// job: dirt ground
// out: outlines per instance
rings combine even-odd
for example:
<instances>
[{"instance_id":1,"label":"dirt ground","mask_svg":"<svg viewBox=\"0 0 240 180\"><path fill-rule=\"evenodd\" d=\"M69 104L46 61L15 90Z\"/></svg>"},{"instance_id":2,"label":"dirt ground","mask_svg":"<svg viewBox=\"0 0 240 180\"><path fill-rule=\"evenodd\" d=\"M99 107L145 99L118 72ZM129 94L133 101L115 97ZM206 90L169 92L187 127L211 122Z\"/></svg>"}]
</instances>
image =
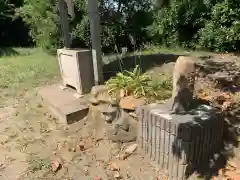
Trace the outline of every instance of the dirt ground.
<instances>
[{"instance_id":1,"label":"dirt ground","mask_svg":"<svg viewBox=\"0 0 240 180\"><path fill-rule=\"evenodd\" d=\"M9 101L1 108L0 115L0 132L0 180L33 180L37 179L48 180L87 180L91 179L94 180L99 178L104 179L113 179L114 175L118 176L117 172L109 170L109 164L115 163L120 170L119 173L123 179L156 179L157 175L157 169L149 163L151 161L145 160L134 152L128 159L120 160L119 158L120 145L112 143L105 139L100 126L96 129L96 125L97 121L101 121L101 118L90 121L86 119L69 126L58 124L56 119L50 115L43 105L41 100L35 91L31 91L24 94L21 99ZM51 162L60 162L62 167L55 173L52 171ZM82 151L80 146L83 141L86 150ZM125 148L127 144L121 147Z\"/></svg>"},{"instance_id":2,"label":"dirt ground","mask_svg":"<svg viewBox=\"0 0 240 180\"><path fill-rule=\"evenodd\" d=\"M125 160L119 159L119 155L121 155L123 151L129 144L120 145L110 142L106 139L102 130L101 116L89 120L87 118L70 126L66 126L58 123L57 119L51 116L43 104L35 89L30 89L25 91L18 98L9 98L0 108L0 180L86 180L99 180L116 179L147 180L168 179L162 176L156 166L136 151ZM240 163L240 155L236 155L233 161L235 168L240 167L236 164ZM163 67L153 68L154 72L161 72L166 67L173 68L172 64ZM55 163L54 167L59 169L54 172L51 163ZM235 147L236 154L240 151ZM114 166L114 171L108 168ZM84 149L81 147L84 143Z\"/></svg>"}]
</instances>

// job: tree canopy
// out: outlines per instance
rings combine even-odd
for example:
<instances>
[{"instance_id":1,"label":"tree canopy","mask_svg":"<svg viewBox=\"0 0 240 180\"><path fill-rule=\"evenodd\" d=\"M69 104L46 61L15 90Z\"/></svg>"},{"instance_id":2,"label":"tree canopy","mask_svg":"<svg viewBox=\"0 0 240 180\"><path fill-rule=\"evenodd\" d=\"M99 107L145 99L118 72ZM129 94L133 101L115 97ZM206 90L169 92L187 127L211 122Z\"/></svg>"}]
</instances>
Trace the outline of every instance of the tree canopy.
<instances>
[{"instance_id":1,"label":"tree canopy","mask_svg":"<svg viewBox=\"0 0 240 180\"><path fill-rule=\"evenodd\" d=\"M114 47L127 47L133 51L133 47L138 48L146 43L169 46L181 46L194 49L199 49L219 51L239 51L240 41L240 0L170 0L157 0L153 1L145 0L101 0L99 5L102 33L102 42L103 52L109 52L114 51ZM31 39L36 45L49 49L54 49L61 46L62 42L60 34L60 25L56 0L0 0L0 23L1 33L0 38L3 39L5 44L15 44L10 35L6 36L17 22L20 31L24 34L29 34L29 36L25 36L25 40L29 45ZM76 47L90 46L89 25L87 14L87 0L74 0L75 10L75 18L71 23L71 32L73 40L73 46ZM7 43L9 38L11 43Z\"/></svg>"}]
</instances>

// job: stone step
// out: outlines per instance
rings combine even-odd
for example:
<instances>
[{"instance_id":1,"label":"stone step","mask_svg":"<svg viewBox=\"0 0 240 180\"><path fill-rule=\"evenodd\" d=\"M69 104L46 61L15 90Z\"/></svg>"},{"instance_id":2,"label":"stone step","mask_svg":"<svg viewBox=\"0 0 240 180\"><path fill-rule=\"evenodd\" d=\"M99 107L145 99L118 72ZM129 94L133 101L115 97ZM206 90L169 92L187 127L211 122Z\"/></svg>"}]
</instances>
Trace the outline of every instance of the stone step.
<instances>
[{"instance_id":1,"label":"stone step","mask_svg":"<svg viewBox=\"0 0 240 180\"><path fill-rule=\"evenodd\" d=\"M89 106L88 105L87 97L85 96L81 97L77 97L75 92L72 89L68 88L64 88L64 89L58 84L52 84L54 85L49 85L42 87L39 88L38 91L39 94L42 98L47 108L49 109L50 113L58 119L60 123L69 124L71 124L80 120L84 118L88 113Z\"/></svg>"}]
</instances>

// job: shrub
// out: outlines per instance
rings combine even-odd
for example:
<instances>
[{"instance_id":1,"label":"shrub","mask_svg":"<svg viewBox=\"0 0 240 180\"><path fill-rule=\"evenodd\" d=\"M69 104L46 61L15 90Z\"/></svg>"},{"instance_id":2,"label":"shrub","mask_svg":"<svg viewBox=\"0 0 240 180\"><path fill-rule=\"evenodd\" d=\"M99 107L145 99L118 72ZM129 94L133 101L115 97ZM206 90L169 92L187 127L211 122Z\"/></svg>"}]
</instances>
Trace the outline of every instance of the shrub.
<instances>
[{"instance_id":1,"label":"shrub","mask_svg":"<svg viewBox=\"0 0 240 180\"><path fill-rule=\"evenodd\" d=\"M116 43L120 47L131 46L129 35L133 35L138 45L139 44L147 39L146 31L145 27L152 23L151 19L150 2L145 0L123 1L113 0L115 3L108 3L104 0L101 0L99 9L100 13L102 36L102 46L104 51L113 51ZM18 9L19 15L23 18L24 22L30 26L30 35L38 46L46 48L58 48L61 44L60 25L58 14L57 1L51 0L24 0L24 6ZM87 13L87 0L74 0L75 8L75 19L70 24L73 43L73 46L90 46L90 31ZM117 4L119 7L115 8Z\"/></svg>"},{"instance_id":2,"label":"shrub","mask_svg":"<svg viewBox=\"0 0 240 180\"><path fill-rule=\"evenodd\" d=\"M212 9L210 19L206 22L205 27L199 30L199 44L201 48L203 48L218 51L234 51L239 50L240 44L240 2L236 2L232 0L226 0L224 1L216 4Z\"/></svg>"},{"instance_id":3,"label":"shrub","mask_svg":"<svg viewBox=\"0 0 240 180\"><path fill-rule=\"evenodd\" d=\"M190 1L188 0L180 1L176 0L172 0L169 6L157 10L154 14L154 21L152 25L148 28L148 31L155 43L159 44L163 44L169 46L181 46L189 48L199 48L207 50L222 51L234 51L239 50L240 44L240 2L231 0L214 0L210 1L206 0L194 0Z\"/></svg>"},{"instance_id":4,"label":"shrub","mask_svg":"<svg viewBox=\"0 0 240 180\"><path fill-rule=\"evenodd\" d=\"M115 94L115 95L119 93L122 94L119 96L127 96L132 95L136 97L145 97L149 99L163 99L168 98L171 93L170 92L172 88L171 85L171 80L165 76L163 75L157 76L160 78L155 81L151 81L151 77L145 74L141 74L141 70L139 66L137 65L134 69L133 71L125 71L122 73L117 73L116 77L109 79L106 84L109 90L110 95L111 94Z\"/></svg>"},{"instance_id":5,"label":"shrub","mask_svg":"<svg viewBox=\"0 0 240 180\"><path fill-rule=\"evenodd\" d=\"M181 45L187 47L192 47L192 41L194 41L195 34L197 33L200 28L204 27L204 20L209 10L209 6L202 1L196 0L191 1L187 0L184 1L172 0L168 6L159 9L155 11L154 16L154 20L153 24L149 26L148 31L154 41L159 44L163 44L169 46L174 46Z\"/></svg>"},{"instance_id":6,"label":"shrub","mask_svg":"<svg viewBox=\"0 0 240 180\"><path fill-rule=\"evenodd\" d=\"M40 46L47 49L51 49L54 48L59 45L59 38L60 34L59 29L59 18L57 14L57 11L54 0L24 0L24 6L23 6L17 10L17 13L22 17L24 22L30 27L30 35L37 46Z\"/></svg>"}]
</instances>

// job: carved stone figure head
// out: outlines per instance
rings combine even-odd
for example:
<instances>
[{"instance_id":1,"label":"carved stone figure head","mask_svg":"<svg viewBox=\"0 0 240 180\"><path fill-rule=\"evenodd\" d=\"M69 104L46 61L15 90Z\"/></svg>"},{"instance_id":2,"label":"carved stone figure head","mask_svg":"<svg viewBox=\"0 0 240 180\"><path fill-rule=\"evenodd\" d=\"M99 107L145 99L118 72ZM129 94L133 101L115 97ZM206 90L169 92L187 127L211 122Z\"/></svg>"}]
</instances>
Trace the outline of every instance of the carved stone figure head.
<instances>
[{"instance_id":1,"label":"carved stone figure head","mask_svg":"<svg viewBox=\"0 0 240 180\"><path fill-rule=\"evenodd\" d=\"M113 97L109 94L107 89L106 86L102 85L98 86L94 86L92 89L91 94L90 101L92 104L93 105L97 107L97 108L101 113L104 117L105 121L108 123L113 123L111 122L115 120L119 113L119 99Z\"/></svg>"}]
</instances>

